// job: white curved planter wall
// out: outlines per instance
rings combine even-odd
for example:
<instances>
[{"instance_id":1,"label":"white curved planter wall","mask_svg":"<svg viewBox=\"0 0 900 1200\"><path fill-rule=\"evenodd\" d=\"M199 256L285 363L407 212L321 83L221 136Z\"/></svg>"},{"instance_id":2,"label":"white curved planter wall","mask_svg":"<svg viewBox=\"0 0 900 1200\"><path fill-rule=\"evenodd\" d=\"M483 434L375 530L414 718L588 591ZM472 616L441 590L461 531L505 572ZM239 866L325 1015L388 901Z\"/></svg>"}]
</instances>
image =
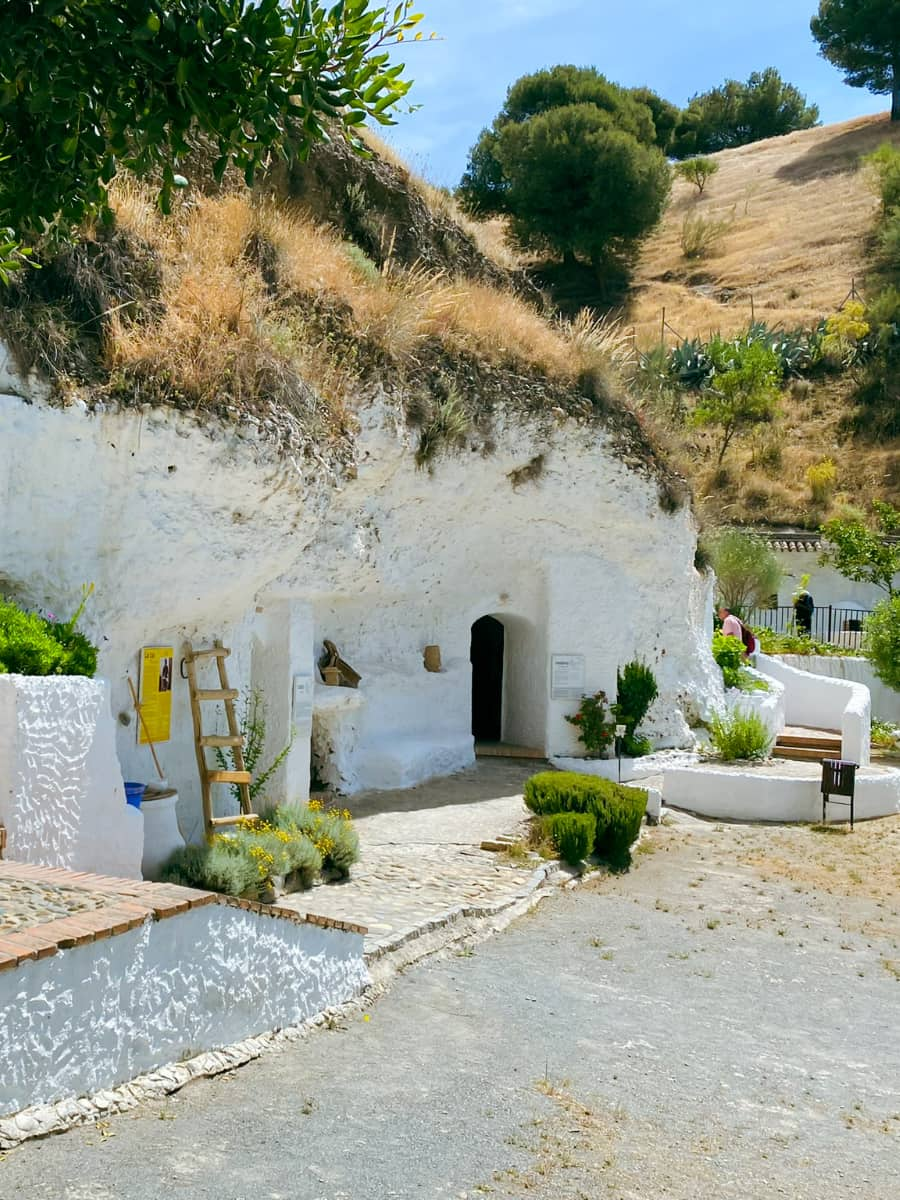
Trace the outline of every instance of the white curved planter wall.
<instances>
[{"instance_id":1,"label":"white curved planter wall","mask_svg":"<svg viewBox=\"0 0 900 1200\"><path fill-rule=\"evenodd\" d=\"M673 768L664 772L663 799L665 804L715 819L784 822L819 822L822 816L821 772L814 763L807 775L763 773L750 767L729 770L698 767ZM858 776L855 803L855 815L858 820L900 813L900 771L886 771L876 775ZM828 821L847 820L849 809L829 807Z\"/></svg>"},{"instance_id":2,"label":"white curved planter wall","mask_svg":"<svg viewBox=\"0 0 900 1200\"><path fill-rule=\"evenodd\" d=\"M7 856L22 862L123 877L140 878L144 823L139 809L126 805L106 681L77 676L51 677L0 675L0 821L8 828Z\"/></svg>"},{"instance_id":3,"label":"white curved planter wall","mask_svg":"<svg viewBox=\"0 0 900 1200\"><path fill-rule=\"evenodd\" d=\"M787 665L819 675L865 685L870 691L872 713L880 719L900 726L900 693L884 683L876 676L871 662L866 658L854 656L816 656L778 655L778 659Z\"/></svg>"},{"instance_id":4,"label":"white curved planter wall","mask_svg":"<svg viewBox=\"0 0 900 1200\"><path fill-rule=\"evenodd\" d=\"M830 678L800 670L778 659L764 655L758 655L758 667L762 673L780 682L785 687L785 716L787 724L822 729L839 730L842 737L842 757L863 767L870 763L871 702L868 687L849 680Z\"/></svg>"}]
</instances>

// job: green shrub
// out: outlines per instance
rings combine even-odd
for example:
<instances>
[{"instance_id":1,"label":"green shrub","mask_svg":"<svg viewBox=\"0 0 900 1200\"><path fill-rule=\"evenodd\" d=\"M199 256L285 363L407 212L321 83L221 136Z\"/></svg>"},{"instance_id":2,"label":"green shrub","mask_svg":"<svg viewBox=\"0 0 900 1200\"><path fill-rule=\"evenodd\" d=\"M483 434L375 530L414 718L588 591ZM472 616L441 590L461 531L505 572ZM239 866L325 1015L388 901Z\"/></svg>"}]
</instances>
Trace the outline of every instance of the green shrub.
<instances>
[{"instance_id":1,"label":"green shrub","mask_svg":"<svg viewBox=\"0 0 900 1200\"><path fill-rule=\"evenodd\" d=\"M216 844L209 846L187 845L176 850L163 866L160 877L162 881L189 887L215 891L228 895L237 896L258 887L260 880L256 866L247 855L217 839Z\"/></svg>"},{"instance_id":2,"label":"green shrub","mask_svg":"<svg viewBox=\"0 0 900 1200\"><path fill-rule=\"evenodd\" d=\"M720 630L716 630L713 635L712 650L713 656L722 671L723 681L726 688L735 688L740 686L740 677L744 662L744 649L743 642L735 637L723 634Z\"/></svg>"},{"instance_id":3,"label":"green shrub","mask_svg":"<svg viewBox=\"0 0 900 1200\"><path fill-rule=\"evenodd\" d=\"M880 680L896 690L900 690L900 595L895 595L877 603L873 611L864 623L864 645L866 653L872 662L875 673Z\"/></svg>"},{"instance_id":4,"label":"green shrub","mask_svg":"<svg viewBox=\"0 0 900 1200\"><path fill-rule=\"evenodd\" d=\"M598 777L570 772L550 772L537 773L526 782L524 793L526 805L535 814L543 816L564 812L588 813L594 816L596 825L594 849L598 855L617 865L628 864L630 847L637 837L646 807L646 793L641 789L626 787Z\"/></svg>"},{"instance_id":5,"label":"green shrub","mask_svg":"<svg viewBox=\"0 0 900 1200\"><path fill-rule=\"evenodd\" d=\"M652 746L648 739L636 736L636 732L658 694L657 682L652 671L646 664L637 660L627 663L617 674L617 699L614 711L618 722L626 724L626 733L623 746L624 753L630 757L639 757L652 751Z\"/></svg>"},{"instance_id":6,"label":"green shrub","mask_svg":"<svg viewBox=\"0 0 900 1200\"><path fill-rule=\"evenodd\" d=\"M596 836L596 818L592 813L569 812L551 813L543 818L544 827L563 861L574 866L584 860L593 848Z\"/></svg>"},{"instance_id":7,"label":"green shrub","mask_svg":"<svg viewBox=\"0 0 900 1200\"><path fill-rule=\"evenodd\" d=\"M359 858L359 839L348 810L332 809L325 811L317 801L312 801L307 805L298 804L281 806L266 814L266 819L279 830L302 832L320 852L323 868L347 878L351 867Z\"/></svg>"},{"instance_id":8,"label":"green shrub","mask_svg":"<svg viewBox=\"0 0 900 1200\"><path fill-rule=\"evenodd\" d=\"M720 170L719 162L706 157L699 156L677 163L674 169L676 175L697 187L698 194L702 195L707 182Z\"/></svg>"},{"instance_id":9,"label":"green shrub","mask_svg":"<svg viewBox=\"0 0 900 1200\"><path fill-rule=\"evenodd\" d=\"M585 747L589 754L602 755L613 742L615 735L615 722L608 710L606 693L601 690L594 694L583 696L579 708L575 714L565 716L566 721L578 729L578 739Z\"/></svg>"},{"instance_id":10,"label":"green shrub","mask_svg":"<svg viewBox=\"0 0 900 1200\"><path fill-rule=\"evenodd\" d=\"M758 714L735 709L714 714L709 727L712 746L716 756L726 761L763 760L769 756L772 745L772 736L766 724Z\"/></svg>"},{"instance_id":11,"label":"green shrub","mask_svg":"<svg viewBox=\"0 0 900 1200\"><path fill-rule=\"evenodd\" d=\"M75 626L93 589L92 585L84 591L82 602L73 617L67 622L57 622L33 613L27 613L11 601L0 600L0 674L18 674L34 676L61 675L84 675L93 678L97 663L97 649Z\"/></svg>"}]
</instances>

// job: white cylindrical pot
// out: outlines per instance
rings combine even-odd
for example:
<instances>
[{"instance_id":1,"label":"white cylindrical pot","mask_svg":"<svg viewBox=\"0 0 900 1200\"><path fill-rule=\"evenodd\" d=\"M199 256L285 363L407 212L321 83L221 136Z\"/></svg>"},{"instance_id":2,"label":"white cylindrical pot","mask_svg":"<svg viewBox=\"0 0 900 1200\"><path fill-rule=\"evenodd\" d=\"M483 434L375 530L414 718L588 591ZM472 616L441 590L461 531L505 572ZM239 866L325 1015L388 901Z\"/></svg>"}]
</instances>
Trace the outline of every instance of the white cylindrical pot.
<instances>
[{"instance_id":1,"label":"white cylindrical pot","mask_svg":"<svg viewBox=\"0 0 900 1200\"><path fill-rule=\"evenodd\" d=\"M144 799L141 806L144 819L144 845L142 861L142 875L145 880L157 879L162 866L175 850L186 844L179 830L176 813L178 794L174 788Z\"/></svg>"}]
</instances>

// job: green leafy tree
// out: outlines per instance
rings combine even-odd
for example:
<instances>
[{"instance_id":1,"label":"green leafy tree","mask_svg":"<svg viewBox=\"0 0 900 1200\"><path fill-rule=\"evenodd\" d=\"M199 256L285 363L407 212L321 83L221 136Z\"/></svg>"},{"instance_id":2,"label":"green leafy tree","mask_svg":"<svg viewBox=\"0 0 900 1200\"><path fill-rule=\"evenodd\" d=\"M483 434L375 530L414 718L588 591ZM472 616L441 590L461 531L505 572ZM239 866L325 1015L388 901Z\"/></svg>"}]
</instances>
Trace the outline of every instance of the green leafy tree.
<instances>
[{"instance_id":1,"label":"green leafy tree","mask_svg":"<svg viewBox=\"0 0 900 1200\"><path fill-rule=\"evenodd\" d=\"M742 347L732 363L722 372L713 376L712 380L702 394L691 417L696 425L718 428L720 440L717 464L721 464L733 439L742 429L770 421L775 414L781 366L775 353L758 342Z\"/></svg>"},{"instance_id":2,"label":"green leafy tree","mask_svg":"<svg viewBox=\"0 0 900 1200\"><path fill-rule=\"evenodd\" d=\"M900 573L900 510L887 502L875 501L873 505L873 525L868 525L858 518L836 518L826 523L821 531L827 545L820 556L820 564L833 566L850 581L869 583L882 589L892 598L899 595L895 580Z\"/></svg>"},{"instance_id":3,"label":"green leafy tree","mask_svg":"<svg viewBox=\"0 0 900 1200\"><path fill-rule=\"evenodd\" d=\"M783 80L778 71L770 67L761 72L754 72L746 82L727 80L719 87L693 97L684 112L674 137L671 152L678 159L707 154L814 126L819 122L818 106L808 104L806 98L797 88Z\"/></svg>"},{"instance_id":4,"label":"green leafy tree","mask_svg":"<svg viewBox=\"0 0 900 1200\"><path fill-rule=\"evenodd\" d=\"M464 205L477 215L508 214L514 240L524 248L558 254L568 261L584 256L597 263L609 246L629 246L651 229L662 213L671 183L669 167L657 143L657 133L650 107L631 92L612 83L593 69L560 66L520 78L510 89L504 107L473 148L458 193Z\"/></svg>"},{"instance_id":5,"label":"green leafy tree","mask_svg":"<svg viewBox=\"0 0 900 1200\"><path fill-rule=\"evenodd\" d=\"M875 94L891 94L891 121L900 120L900 0L821 0L817 15L811 19L811 29L823 57L844 72L845 82L853 87L865 87Z\"/></svg>"},{"instance_id":6,"label":"green leafy tree","mask_svg":"<svg viewBox=\"0 0 900 1200\"><path fill-rule=\"evenodd\" d=\"M900 692L900 596L894 595L877 604L872 614L866 619L864 627L864 648L873 665L876 674L884 683Z\"/></svg>"},{"instance_id":7,"label":"green leafy tree","mask_svg":"<svg viewBox=\"0 0 900 1200\"><path fill-rule=\"evenodd\" d=\"M757 535L737 528L727 528L720 531L707 541L709 557L717 578L719 598L722 604L737 614L745 613L751 608L765 604L778 590L782 580L783 572L769 543Z\"/></svg>"},{"instance_id":8,"label":"green leafy tree","mask_svg":"<svg viewBox=\"0 0 900 1200\"><path fill-rule=\"evenodd\" d=\"M702 195L707 183L720 169L718 162L709 158L698 156L679 163L675 166L675 174L698 188L698 194Z\"/></svg>"},{"instance_id":9,"label":"green leafy tree","mask_svg":"<svg viewBox=\"0 0 900 1200\"><path fill-rule=\"evenodd\" d=\"M160 205L167 211L174 188L185 184L181 172L193 132L205 135L215 148L217 177L234 163L250 182L272 152L289 147L301 156L326 135L326 126L341 128L348 137L368 118L391 124L390 112L411 86L402 77L403 67L389 62L389 48L411 31L420 19L406 0L392 10L371 7L368 0L340 0L329 8L315 0L51 0L7 0L0 8L0 199L0 227L9 226L8 243L34 240L50 231L66 237L87 218L110 219L106 187L121 168L160 179ZM3 244L4 271L15 258L15 249Z\"/></svg>"},{"instance_id":10,"label":"green leafy tree","mask_svg":"<svg viewBox=\"0 0 900 1200\"><path fill-rule=\"evenodd\" d=\"M668 151L672 143L676 129L681 119L681 110L674 104L660 96L649 87L630 88L630 94L634 99L648 108L651 114L655 131L655 143L664 153Z\"/></svg>"}]
</instances>

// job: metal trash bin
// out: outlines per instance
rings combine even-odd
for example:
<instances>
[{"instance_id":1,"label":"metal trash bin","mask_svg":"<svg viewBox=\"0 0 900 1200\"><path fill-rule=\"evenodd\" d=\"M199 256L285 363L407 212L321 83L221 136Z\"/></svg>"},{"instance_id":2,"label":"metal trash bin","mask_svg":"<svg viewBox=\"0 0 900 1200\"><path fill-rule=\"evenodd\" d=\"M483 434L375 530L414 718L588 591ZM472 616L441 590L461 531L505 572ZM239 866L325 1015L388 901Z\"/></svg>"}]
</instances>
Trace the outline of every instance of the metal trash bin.
<instances>
[{"instance_id":1,"label":"metal trash bin","mask_svg":"<svg viewBox=\"0 0 900 1200\"><path fill-rule=\"evenodd\" d=\"M855 779L858 764L850 761L824 759L822 763L822 779L821 783L822 803L822 822L826 824L828 803L836 803L850 808L850 829L854 827ZM832 800L832 796L848 797L844 800Z\"/></svg>"}]
</instances>

